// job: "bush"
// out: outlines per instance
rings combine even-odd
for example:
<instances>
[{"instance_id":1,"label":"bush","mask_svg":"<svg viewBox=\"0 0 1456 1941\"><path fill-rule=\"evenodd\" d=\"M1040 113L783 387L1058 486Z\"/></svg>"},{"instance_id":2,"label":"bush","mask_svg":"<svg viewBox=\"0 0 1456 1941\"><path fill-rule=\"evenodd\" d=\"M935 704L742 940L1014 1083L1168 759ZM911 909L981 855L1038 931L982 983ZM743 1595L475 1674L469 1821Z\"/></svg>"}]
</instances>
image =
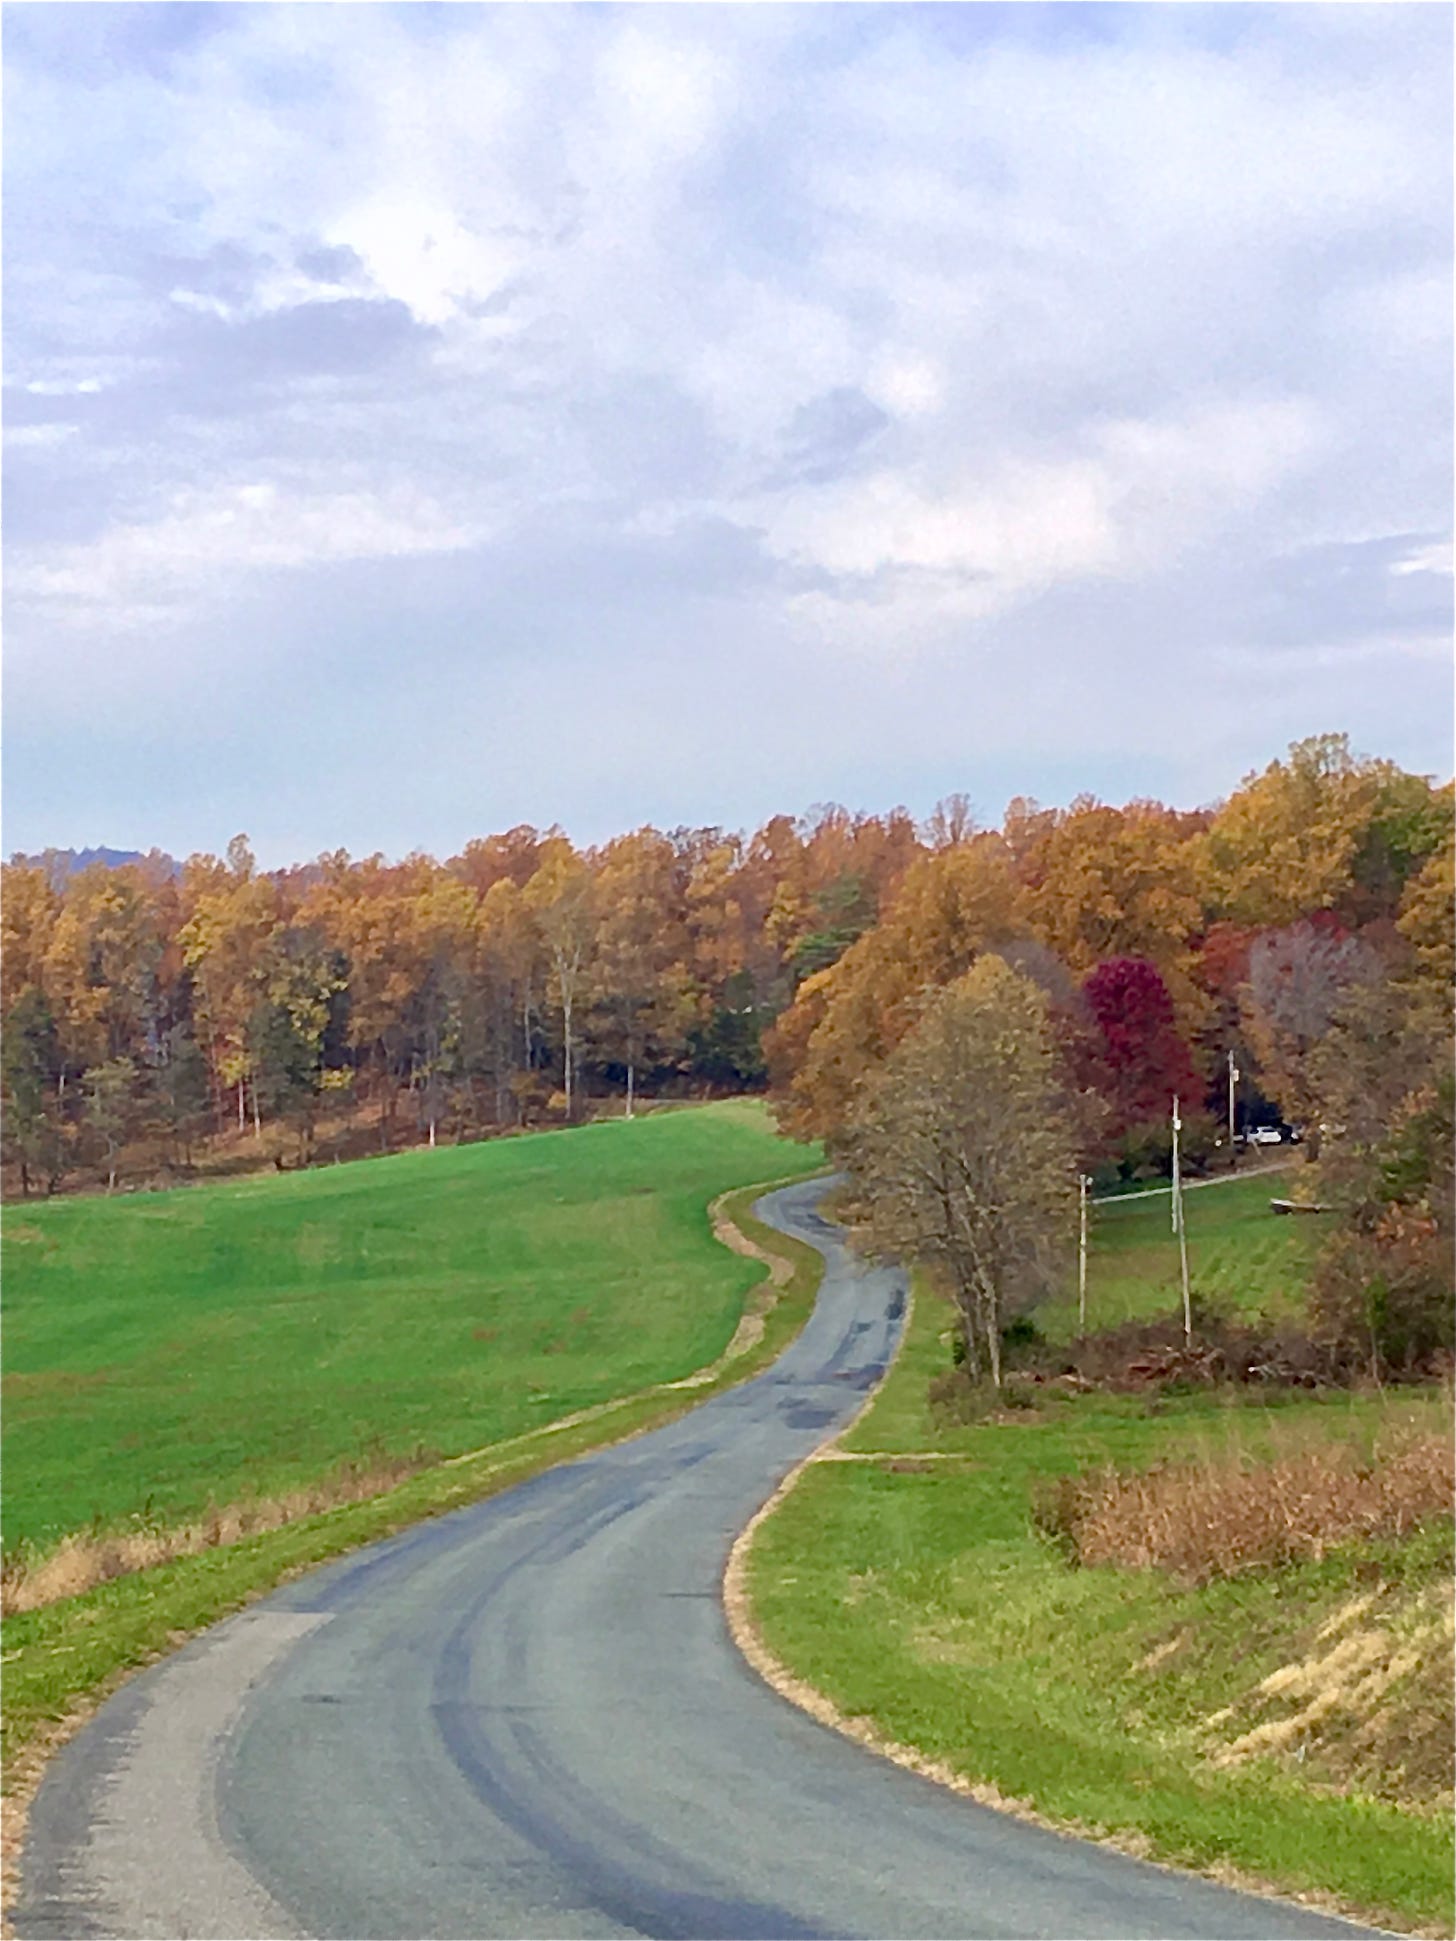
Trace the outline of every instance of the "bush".
<instances>
[{"instance_id":1,"label":"bush","mask_svg":"<svg viewBox=\"0 0 1456 1941\"><path fill-rule=\"evenodd\" d=\"M982 1419L1002 1405L1002 1397L988 1380L974 1380L967 1364L963 1361L930 1382L928 1392L928 1401L933 1415L944 1425L965 1426Z\"/></svg>"},{"instance_id":2,"label":"bush","mask_svg":"<svg viewBox=\"0 0 1456 1941\"><path fill-rule=\"evenodd\" d=\"M1099 1190L1150 1178L1169 1178L1172 1170L1172 1135L1168 1118L1162 1117L1130 1125L1112 1143L1108 1155L1094 1172L1094 1183ZM1208 1113L1183 1109L1180 1151L1183 1171L1194 1176L1205 1175L1219 1148L1219 1124Z\"/></svg>"},{"instance_id":3,"label":"bush","mask_svg":"<svg viewBox=\"0 0 1456 1941\"><path fill-rule=\"evenodd\" d=\"M1045 1337L1030 1315L1018 1315L1002 1328L1001 1337L1004 1365L1019 1366L1031 1361L1045 1345Z\"/></svg>"},{"instance_id":4,"label":"bush","mask_svg":"<svg viewBox=\"0 0 1456 1941\"><path fill-rule=\"evenodd\" d=\"M1433 1227L1401 1208L1392 1207L1372 1234L1348 1231L1335 1235L1316 1264L1311 1305L1315 1325L1341 1361L1367 1369L1374 1378L1407 1378L1449 1367L1456 1310L1449 1257Z\"/></svg>"}]
</instances>

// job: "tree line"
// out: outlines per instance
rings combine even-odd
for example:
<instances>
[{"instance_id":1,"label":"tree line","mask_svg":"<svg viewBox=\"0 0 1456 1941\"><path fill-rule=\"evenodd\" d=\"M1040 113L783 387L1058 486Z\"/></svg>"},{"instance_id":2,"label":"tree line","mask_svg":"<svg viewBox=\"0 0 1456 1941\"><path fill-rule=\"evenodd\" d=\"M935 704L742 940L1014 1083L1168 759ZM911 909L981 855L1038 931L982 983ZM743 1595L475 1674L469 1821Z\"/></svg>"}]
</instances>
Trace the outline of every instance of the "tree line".
<instances>
[{"instance_id":1,"label":"tree line","mask_svg":"<svg viewBox=\"0 0 1456 1941\"><path fill-rule=\"evenodd\" d=\"M444 864L420 853L395 863L336 852L289 869L262 871L242 835L219 857L195 854L179 867L159 852L116 867L98 863L72 873L19 857L3 869L4 1158L20 1191L55 1191L65 1180L185 1170L217 1146L251 1140L290 1164L309 1161L321 1119L367 1121L381 1148L581 1117L589 1096L609 1095L630 1112L640 1096L763 1087L763 1033L799 985L874 923L909 866L933 839L902 811L870 817L829 805L802 818L774 817L750 838L716 829L638 830L592 850L577 849L560 830L522 827L473 841Z\"/></svg>"}]
</instances>

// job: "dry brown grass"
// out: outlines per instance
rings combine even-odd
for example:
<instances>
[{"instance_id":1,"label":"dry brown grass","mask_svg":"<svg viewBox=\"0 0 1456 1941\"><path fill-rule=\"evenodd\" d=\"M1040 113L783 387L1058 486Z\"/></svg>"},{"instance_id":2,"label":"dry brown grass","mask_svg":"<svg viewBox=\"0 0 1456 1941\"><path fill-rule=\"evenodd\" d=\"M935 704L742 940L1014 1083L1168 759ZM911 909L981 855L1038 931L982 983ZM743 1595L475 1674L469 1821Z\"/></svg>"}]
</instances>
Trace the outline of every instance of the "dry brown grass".
<instances>
[{"instance_id":1,"label":"dry brown grass","mask_svg":"<svg viewBox=\"0 0 1456 1941\"><path fill-rule=\"evenodd\" d=\"M1399 1538L1429 1518L1453 1512L1453 1450L1449 1434L1407 1431L1391 1435L1371 1453L1335 1441L1287 1449L1259 1462L1233 1451L1131 1473L1109 1469L1061 1480L1038 1507L1038 1521L1083 1563L1164 1569L1191 1583L1319 1557L1333 1546L1354 1538Z\"/></svg>"},{"instance_id":2,"label":"dry brown grass","mask_svg":"<svg viewBox=\"0 0 1456 1941\"><path fill-rule=\"evenodd\" d=\"M302 1518L382 1494L440 1459L422 1448L405 1457L376 1452L342 1464L311 1485L278 1495L209 1508L198 1520L171 1527L147 1524L121 1530L72 1533L51 1550L38 1555L24 1550L6 1555L0 1568L0 1614L7 1616L35 1609L83 1593L116 1578L279 1528Z\"/></svg>"},{"instance_id":3,"label":"dry brown grass","mask_svg":"<svg viewBox=\"0 0 1456 1941\"><path fill-rule=\"evenodd\" d=\"M1453 1684L1452 1677L1453 1616L1449 1586L1445 1581L1415 1590L1381 1584L1338 1605L1292 1658L1203 1722L1214 1766L1234 1765L1258 1756L1282 1756L1304 1765L1313 1780L1430 1811L1450 1812L1452 1801Z\"/></svg>"}]
</instances>

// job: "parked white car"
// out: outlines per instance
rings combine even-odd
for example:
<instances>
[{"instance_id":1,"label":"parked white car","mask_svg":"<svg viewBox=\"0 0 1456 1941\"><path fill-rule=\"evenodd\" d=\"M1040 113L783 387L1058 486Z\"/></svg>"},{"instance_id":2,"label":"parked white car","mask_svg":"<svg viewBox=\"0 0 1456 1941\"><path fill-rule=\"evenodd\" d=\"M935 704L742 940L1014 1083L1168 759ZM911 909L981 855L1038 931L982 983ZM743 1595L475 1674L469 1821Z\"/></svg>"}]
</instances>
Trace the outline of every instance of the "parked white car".
<instances>
[{"instance_id":1,"label":"parked white car","mask_svg":"<svg viewBox=\"0 0 1456 1941\"><path fill-rule=\"evenodd\" d=\"M1261 1126L1250 1129L1247 1135L1248 1143L1255 1145L1278 1145L1284 1143L1284 1134L1278 1126Z\"/></svg>"}]
</instances>

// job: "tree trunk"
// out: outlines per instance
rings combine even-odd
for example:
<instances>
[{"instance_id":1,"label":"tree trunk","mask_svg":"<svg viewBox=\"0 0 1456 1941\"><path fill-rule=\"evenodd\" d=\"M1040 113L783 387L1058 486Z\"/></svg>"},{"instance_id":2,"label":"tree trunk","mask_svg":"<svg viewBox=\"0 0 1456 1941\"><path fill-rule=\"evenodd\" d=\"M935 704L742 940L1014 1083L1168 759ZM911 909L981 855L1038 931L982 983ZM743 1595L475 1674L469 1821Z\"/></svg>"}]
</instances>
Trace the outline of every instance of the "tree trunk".
<instances>
[{"instance_id":1,"label":"tree trunk","mask_svg":"<svg viewBox=\"0 0 1456 1941\"><path fill-rule=\"evenodd\" d=\"M974 1294L969 1284L960 1276L958 1306L962 1324L966 1358L972 1382L978 1384L981 1376L981 1368L978 1341L978 1319Z\"/></svg>"},{"instance_id":2,"label":"tree trunk","mask_svg":"<svg viewBox=\"0 0 1456 1941\"><path fill-rule=\"evenodd\" d=\"M992 1384L999 1391L1001 1385L1001 1350L998 1289L984 1267L978 1266L976 1270L977 1293L982 1325L985 1336Z\"/></svg>"},{"instance_id":3,"label":"tree trunk","mask_svg":"<svg viewBox=\"0 0 1456 1941\"><path fill-rule=\"evenodd\" d=\"M241 1074L238 1081L238 1129L241 1134L246 1128L246 1118L244 1080Z\"/></svg>"},{"instance_id":4,"label":"tree trunk","mask_svg":"<svg viewBox=\"0 0 1456 1941\"><path fill-rule=\"evenodd\" d=\"M629 1054L627 1073L627 1084L626 1117L630 1120L634 1115L635 1063Z\"/></svg>"},{"instance_id":5,"label":"tree trunk","mask_svg":"<svg viewBox=\"0 0 1456 1941\"><path fill-rule=\"evenodd\" d=\"M563 997L564 1056L564 1085L567 1123L572 1123L574 1118L573 1105L573 1077L572 1002L570 997Z\"/></svg>"}]
</instances>

